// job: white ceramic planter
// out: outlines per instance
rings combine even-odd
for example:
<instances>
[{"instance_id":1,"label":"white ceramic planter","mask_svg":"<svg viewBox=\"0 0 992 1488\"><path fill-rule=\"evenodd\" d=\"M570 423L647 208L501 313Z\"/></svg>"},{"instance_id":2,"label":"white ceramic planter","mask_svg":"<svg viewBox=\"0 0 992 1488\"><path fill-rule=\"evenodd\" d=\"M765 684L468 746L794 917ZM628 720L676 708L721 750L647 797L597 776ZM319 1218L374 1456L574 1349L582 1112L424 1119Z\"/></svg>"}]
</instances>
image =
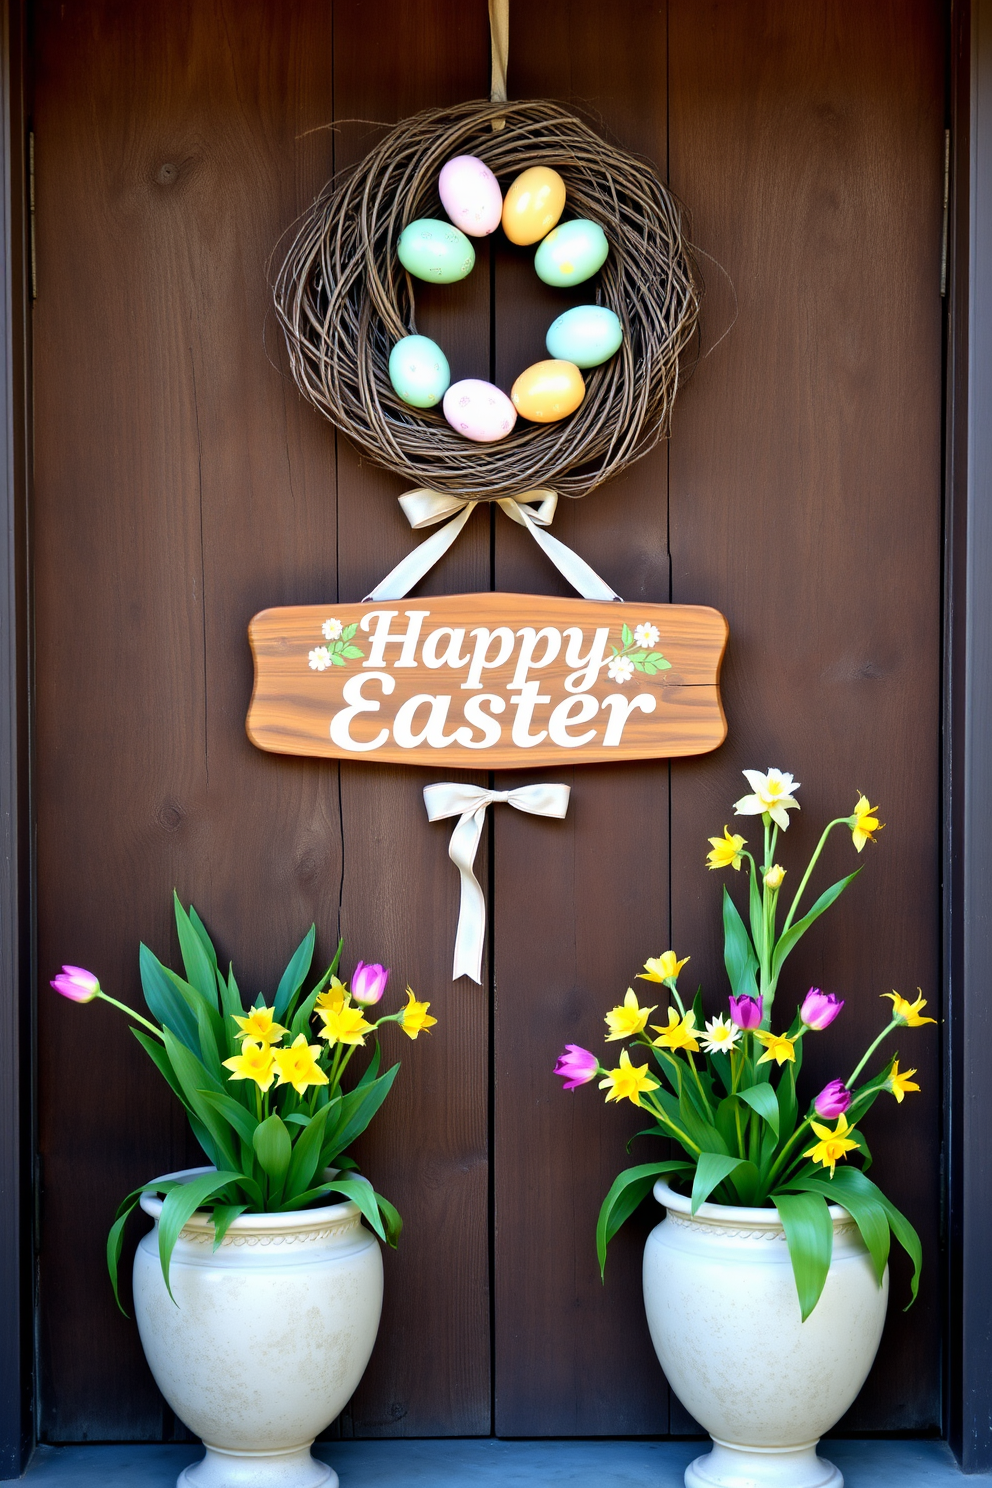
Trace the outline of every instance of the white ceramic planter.
<instances>
[{"instance_id":1,"label":"white ceramic planter","mask_svg":"<svg viewBox=\"0 0 992 1488\"><path fill-rule=\"evenodd\" d=\"M170 1278L175 1304L166 1292L158 1255L158 1221L163 1201L145 1194L140 1205L156 1223L137 1245L133 1277L134 1306L142 1344L157 1385L179 1418L204 1441L206 1456L179 1475L178 1488L337 1488L337 1474L310 1455L312 1440L338 1415L360 1381L374 1345L381 1311L383 1276L379 1242L362 1226L359 1208L349 1201L295 1213L238 1216L215 1253L212 1221L199 1210L185 1226L172 1255ZM189 1178L206 1169L193 1169L168 1176Z\"/></svg>"},{"instance_id":2,"label":"white ceramic planter","mask_svg":"<svg viewBox=\"0 0 992 1488\"><path fill-rule=\"evenodd\" d=\"M696 1459L685 1472L686 1488L843 1488L841 1472L816 1454L817 1441L851 1405L869 1372L881 1338L888 1296L888 1270L880 1286L856 1225L842 1207L830 1206L834 1226L833 1259L821 1299L805 1323L801 1323L799 1303L783 1229L774 1210L706 1204L691 1217L689 1200L658 1181L653 1192L668 1214L647 1238L643 1274L645 1305L652 1339L667 1380L685 1407L713 1437L713 1451Z\"/></svg>"}]
</instances>

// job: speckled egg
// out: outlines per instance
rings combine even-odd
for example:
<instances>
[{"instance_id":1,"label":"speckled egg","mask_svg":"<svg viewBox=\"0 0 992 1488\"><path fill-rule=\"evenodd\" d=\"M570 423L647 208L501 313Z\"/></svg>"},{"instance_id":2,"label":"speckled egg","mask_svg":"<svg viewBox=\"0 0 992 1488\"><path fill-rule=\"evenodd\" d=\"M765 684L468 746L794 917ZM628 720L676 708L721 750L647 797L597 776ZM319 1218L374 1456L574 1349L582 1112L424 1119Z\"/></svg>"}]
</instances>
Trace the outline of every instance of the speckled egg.
<instances>
[{"instance_id":1,"label":"speckled egg","mask_svg":"<svg viewBox=\"0 0 992 1488\"><path fill-rule=\"evenodd\" d=\"M440 347L430 338L420 335L411 335L401 339L392 349L389 360L389 377L394 390L399 398L410 406L423 409L435 406L441 399L450 383L450 367Z\"/></svg>"},{"instance_id":2,"label":"speckled egg","mask_svg":"<svg viewBox=\"0 0 992 1488\"><path fill-rule=\"evenodd\" d=\"M506 394L489 382L475 379L465 379L452 385L444 395L443 406L444 416L452 428L469 440L481 443L494 443L506 437L514 427L517 415L515 408Z\"/></svg>"},{"instance_id":3,"label":"speckled egg","mask_svg":"<svg viewBox=\"0 0 992 1488\"><path fill-rule=\"evenodd\" d=\"M613 311L601 306L588 305L573 308L560 315L549 328L546 339L546 347L551 357L573 363L580 368L591 368L606 362L621 346L623 339L622 323Z\"/></svg>"},{"instance_id":4,"label":"speckled egg","mask_svg":"<svg viewBox=\"0 0 992 1488\"><path fill-rule=\"evenodd\" d=\"M473 156L460 156L448 161L441 170L438 185L441 201L452 222L464 233L474 237L488 236L499 226L503 205L502 195L496 177L483 161Z\"/></svg>"},{"instance_id":5,"label":"speckled egg","mask_svg":"<svg viewBox=\"0 0 992 1488\"><path fill-rule=\"evenodd\" d=\"M601 268L609 253L609 245L603 229L597 224L587 219L577 219L562 224L549 234L540 245L535 256L535 271L542 281L554 287L567 287L578 284L590 278Z\"/></svg>"},{"instance_id":6,"label":"speckled egg","mask_svg":"<svg viewBox=\"0 0 992 1488\"><path fill-rule=\"evenodd\" d=\"M585 397L585 383L579 368L570 362L556 359L539 362L526 369L516 380L511 391L511 400L519 415L526 420L539 423L552 423L566 417L577 409Z\"/></svg>"},{"instance_id":7,"label":"speckled egg","mask_svg":"<svg viewBox=\"0 0 992 1488\"><path fill-rule=\"evenodd\" d=\"M561 176L550 167L531 167L520 174L513 182L508 190L503 205L502 220L507 239L518 245L530 245L544 237L557 223L564 208L566 196L565 184Z\"/></svg>"},{"instance_id":8,"label":"speckled egg","mask_svg":"<svg viewBox=\"0 0 992 1488\"><path fill-rule=\"evenodd\" d=\"M397 244L397 251L400 262L415 277L434 283L451 283L466 278L475 265L475 251L469 239L456 226L438 219L417 219L404 229Z\"/></svg>"}]
</instances>

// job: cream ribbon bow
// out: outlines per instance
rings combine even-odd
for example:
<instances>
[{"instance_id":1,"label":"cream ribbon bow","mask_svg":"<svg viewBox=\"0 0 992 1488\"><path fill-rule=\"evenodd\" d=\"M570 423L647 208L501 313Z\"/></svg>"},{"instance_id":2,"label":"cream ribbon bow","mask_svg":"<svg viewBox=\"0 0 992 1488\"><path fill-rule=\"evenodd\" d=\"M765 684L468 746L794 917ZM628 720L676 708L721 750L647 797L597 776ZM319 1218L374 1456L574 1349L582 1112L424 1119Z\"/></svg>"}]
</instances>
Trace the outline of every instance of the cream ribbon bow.
<instances>
[{"instance_id":1,"label":"cream ribbon bow","mask_svg":"<svg viewBox=\"0 0 992 1488\"><path fill-rule=\"evenodd\" d=\"M445 526L428 538L403 559L365 598L364 602L400 599L406 596L453 544L478 504L478 499L418 489L399 496L399 503L413 530L421 530L453 517ZM576 553L544 530L552 523L558 500L557 493L545 488L526 492L515 498L499 498L497 503L512 520L527 529L561 573L585 599L618 601L621 597Z\"/></svg>"},{"instance_id":2,"label":"cream ribbon bow","mask_svg":"<svg viewBox=\"0 0 992 1488\"><path fill-rule=\"evenodd\" d=\"M532 814L558 818L565 818L571 787L563 784L537 784L506 791L492 791L466 784L447 782L426 786L423 793L429 821L433 822L454 816L459 817L449 843L449 856L459 870L461 883L460 906L453 961L453 981L465 974L480 984L486 921L485 900L473 868L487 808L490 804L505 802L516 809Z\"/></svg>"}]
</instances>

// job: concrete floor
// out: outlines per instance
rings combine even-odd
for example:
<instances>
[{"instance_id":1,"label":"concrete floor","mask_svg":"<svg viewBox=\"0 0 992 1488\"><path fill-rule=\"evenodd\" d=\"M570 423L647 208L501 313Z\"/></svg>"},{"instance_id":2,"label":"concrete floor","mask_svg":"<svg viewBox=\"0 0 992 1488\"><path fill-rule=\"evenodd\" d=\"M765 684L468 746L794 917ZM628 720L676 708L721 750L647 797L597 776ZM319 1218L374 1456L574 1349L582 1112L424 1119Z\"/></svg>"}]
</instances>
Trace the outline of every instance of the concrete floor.
<instances>
[{"instance_id":1,"label":"concrete floor","mask_svg":"<svg viewBox=\"0 0 992 1488\"><path fill-rule=\"evenodd\" d=\"M700 1442L508 1441L489 1439L354 1441L323 1444L316 1450L336 1468L344 1488L508 1488L681 1488L685 1466L706 1447ZM38 1449L23 1479L32 1488L170 1488L182 1468L201 1454L199 1448L182 1446L74 1446ZM843 1471L848 1488L942 1488L946 1485L992 1484L992 1476L964 1478L945 1443L896 1441L826 1442L820 1450Z\"/></svg>"}]
</instances>

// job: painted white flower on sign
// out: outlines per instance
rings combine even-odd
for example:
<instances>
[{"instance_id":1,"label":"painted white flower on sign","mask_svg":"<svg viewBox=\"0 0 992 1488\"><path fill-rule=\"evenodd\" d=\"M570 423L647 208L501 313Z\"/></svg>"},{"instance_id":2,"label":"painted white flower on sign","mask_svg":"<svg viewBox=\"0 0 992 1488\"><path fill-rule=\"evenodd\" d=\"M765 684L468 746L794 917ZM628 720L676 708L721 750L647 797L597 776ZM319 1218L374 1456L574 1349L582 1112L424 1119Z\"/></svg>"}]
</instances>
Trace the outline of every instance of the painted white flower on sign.
<instances>
[{"instance_id":1,"label":"painted white flower on sign","mask_svg":"<svg viewBox=\"0 0 992 1488\"><path fill-rule=\"evenodd\" d=\"M326 646L320 646L310 650L308 658L310 668L319 672L321 672L326 669L331 665L331 656Z\"/></svg>"},{"instance_id":2,"label":"painted white flower on sign","mask_svg":"<svg viewBox=\"0 0 992 1488\"><path fill-rule=\"evenodd\" d=\"M334 641L341 637L343 629L343 624L340 620L331 618L325 621L322 627L322 634L326 640Z\"/></svg>"},{"instance_id":3,"label":"painted white flower on sign","mask_svg":"<svg viewBox=\"0 0 992 1488\"><path fill-rule=\"evenodd\" d=\"M635 668L633 662L627 657L618 655L611 659L607 668L608 675L611 680L618 683L625 684L634 674Z\"/></svg>"},{"instance_id":4,"label":"painted white flower on sign","mask_svg":"<svg viewBox=\"0 0 992 1488\"><path fill-rule=\"evenodd\" d=\"M638 646L647 649L654 647L659 641L660 633L657 627L649 623L644 623L634 628L634 640Z\"/></svg>"}]
</instances>

